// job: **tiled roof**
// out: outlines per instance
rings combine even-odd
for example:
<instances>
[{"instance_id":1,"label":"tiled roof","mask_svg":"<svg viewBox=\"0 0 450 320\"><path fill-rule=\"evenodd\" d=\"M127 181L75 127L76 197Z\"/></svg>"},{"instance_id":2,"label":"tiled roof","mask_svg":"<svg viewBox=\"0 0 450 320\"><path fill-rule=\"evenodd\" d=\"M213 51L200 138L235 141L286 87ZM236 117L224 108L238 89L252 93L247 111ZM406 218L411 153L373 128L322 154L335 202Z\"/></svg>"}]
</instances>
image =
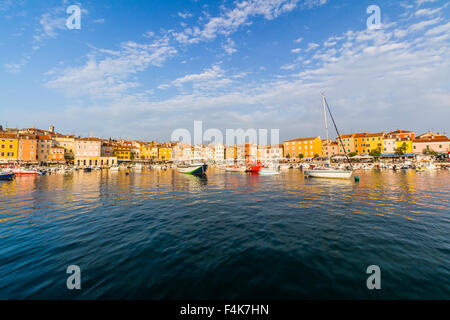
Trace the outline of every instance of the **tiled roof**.
<instances>
[{"instance_id":1,"label":"tiled roof","mask_svg":"<svg viewBox=\"0 0 450 320\"><path fill-rule=\"evenodd\" d=\"M301 141L305 141L314 140L318 138L319 137L308 137L306 138L302 138L292 139L284 141L284 143L289 142Z\"/></svg>"}]
</instances>

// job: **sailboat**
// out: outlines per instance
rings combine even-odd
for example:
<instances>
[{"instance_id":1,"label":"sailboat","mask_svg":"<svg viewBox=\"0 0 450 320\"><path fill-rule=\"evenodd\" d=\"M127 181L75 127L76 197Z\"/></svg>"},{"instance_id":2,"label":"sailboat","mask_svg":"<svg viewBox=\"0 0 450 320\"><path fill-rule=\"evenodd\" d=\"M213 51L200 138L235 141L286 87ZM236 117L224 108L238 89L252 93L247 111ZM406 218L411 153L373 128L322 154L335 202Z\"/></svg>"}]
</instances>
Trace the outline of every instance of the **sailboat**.
<instances>
[{"instance_id":1,"label":"sailboat","mask_svg":"<svg viewBox=\"0 0 450 320\"><path fill-rule=\"evenodd\" d=\"M324 178L344 179L348 179L352 176L353 170L349 170L326 168L315 168L313 169L304 171L304 174L309 177ZM322 102L324 114L325 127L326 129L327 143L329 143L328 127L326 114L327 114L326 108L328 109L341 144L343 148L344 152L349 163L351 168L353 169L352 165L345 150L345 148L331 112L325 97L324 93L322 93ZM328 162L329 165L329 159Z\"/></svg>"}]
</instances>

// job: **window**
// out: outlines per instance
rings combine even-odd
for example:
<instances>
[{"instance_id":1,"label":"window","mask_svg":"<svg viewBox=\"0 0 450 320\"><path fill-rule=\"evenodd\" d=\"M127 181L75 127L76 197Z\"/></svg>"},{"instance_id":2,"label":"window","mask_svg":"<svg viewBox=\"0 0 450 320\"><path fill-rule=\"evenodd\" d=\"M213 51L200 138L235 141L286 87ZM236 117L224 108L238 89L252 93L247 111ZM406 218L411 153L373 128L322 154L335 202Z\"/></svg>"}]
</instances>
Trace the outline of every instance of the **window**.
<instances>
[{"instance_id":1,"label":"window","mask_svg":"<svg viewBox=\"0 0 450 320\"><path fill-rule=\"evenodd\" d=\"M13 145L9 145L9 149L13 149Z\"/></svg>"}]
</instances>

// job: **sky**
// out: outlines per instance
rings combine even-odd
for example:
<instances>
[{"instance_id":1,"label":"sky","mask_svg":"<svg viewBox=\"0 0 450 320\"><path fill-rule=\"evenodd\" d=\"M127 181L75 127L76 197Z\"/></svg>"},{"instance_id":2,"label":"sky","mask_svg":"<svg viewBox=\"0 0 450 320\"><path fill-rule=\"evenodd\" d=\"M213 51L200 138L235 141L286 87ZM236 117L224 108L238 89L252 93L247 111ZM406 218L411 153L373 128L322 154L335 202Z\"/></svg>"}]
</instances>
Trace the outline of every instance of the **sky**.
<instances>
[{"instance_id":1,"label":"sky","mask_svg":"<svg viewBox=\"0 0 450 320\"><path fill-rule=\"evenodd\" d=\"M444 132L448 130L450 103L450 5L447 1L433 0L388 1L376 0L255 0L240 1L172 0L119 1L0 0L0 124L9 127L30 127L47 128L51 124L61 133L107 138L169 141L174 129L185 128L193 132L194 120L203 121L203 129L216 128L225 133L225 129L279 129L280 140L321 135L324 139L325 133L320 92L325 94L341 133L388 131L398 129L413 130L420 134L429 130ZM80 29L69 29L65 23L72 14L65 12L70 5L77 5L81 10ZM369 5L377 5L380 9L381 25L376 29L368 29ZM330 125L330 136L335 136Z\"/></svg>"}]
</instances>

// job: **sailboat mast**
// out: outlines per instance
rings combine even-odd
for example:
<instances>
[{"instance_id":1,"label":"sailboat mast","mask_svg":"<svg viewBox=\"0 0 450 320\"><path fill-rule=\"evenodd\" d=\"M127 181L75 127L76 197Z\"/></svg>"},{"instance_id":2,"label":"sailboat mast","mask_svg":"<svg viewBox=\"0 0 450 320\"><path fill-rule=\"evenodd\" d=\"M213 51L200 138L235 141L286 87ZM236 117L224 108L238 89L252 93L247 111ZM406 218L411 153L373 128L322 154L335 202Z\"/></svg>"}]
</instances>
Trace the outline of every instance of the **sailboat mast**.
<instances>
[{"instance_id":1,"label":"sailboat mast","mask_svg":"<svg viewBox=\"0 0 450 320\"><path fill-rule=\"evenodd\" d=\"M326 133L326 141L328 145L329 140L329 136L327 120L325 104L325 97L323 92L322 94L322 104L323 108L324 118Z\"/></svg>"}]
</instances>

